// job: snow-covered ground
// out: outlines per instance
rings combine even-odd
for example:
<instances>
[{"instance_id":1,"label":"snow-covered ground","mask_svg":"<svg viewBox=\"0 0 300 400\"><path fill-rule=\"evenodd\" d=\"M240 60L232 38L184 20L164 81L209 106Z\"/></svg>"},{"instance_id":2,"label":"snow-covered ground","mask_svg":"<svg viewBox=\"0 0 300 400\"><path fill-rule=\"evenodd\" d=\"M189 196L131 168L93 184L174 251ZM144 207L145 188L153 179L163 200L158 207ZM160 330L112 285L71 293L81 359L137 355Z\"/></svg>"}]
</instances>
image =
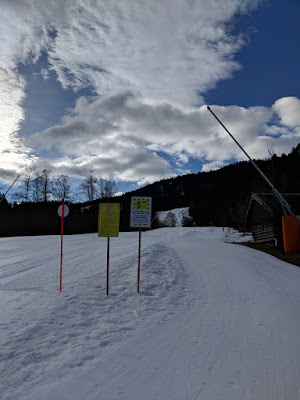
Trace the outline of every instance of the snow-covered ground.
<instances>
[{"instance_id":1,"label":"snow-covered ground","mask_svg":"<svg viewBox=\"0 0 300 400\"><path fill-rule=\"evenodd\" d=\"M167 211L158 211L157 213L157 217L160 222L164 223L169 212L170 212L174 215L177 227L181 227L182 226L183 218L190 218L189 215L189 207L185 207L181 208L178 208Z\"/></svg>"},{"instance_id":2,"label":"snow-covered ground","mask_svg":"<svg viewBox=\"0 0 300 400\"><path fill-rule=\"evenodd\" d=\"M106 239L93 234L66 236L64 242L63 291L59 293L59 266L60 236L0 238L0 322L1 326L0 347L0 400L130 400L183 400L300 399L300 269L258 251L231 243L238 236L232 229L210 228L164 228L143 233L140 293L136 292L138 232L121 233L119 238L111 238L110 281L110 295L106 297Z\"/></svg>"}]
</instances>

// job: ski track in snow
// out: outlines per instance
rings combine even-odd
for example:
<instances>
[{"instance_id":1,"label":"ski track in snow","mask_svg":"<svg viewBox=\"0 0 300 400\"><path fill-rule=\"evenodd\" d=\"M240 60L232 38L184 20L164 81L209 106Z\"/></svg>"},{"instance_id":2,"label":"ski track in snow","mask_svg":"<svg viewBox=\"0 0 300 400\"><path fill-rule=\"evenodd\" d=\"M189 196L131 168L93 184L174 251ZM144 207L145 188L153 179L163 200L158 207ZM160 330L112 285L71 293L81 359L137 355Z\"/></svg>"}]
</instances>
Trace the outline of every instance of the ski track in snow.
<instances>
[{"instance_id":1,"label":"ski track in snow","mask_svg":"<svg viewBox=\"0 0 300 400\"><path fill-rule=\"evenodd\" d=\"M230 243L237 235L232 229L210 228L166 228L142 233L141 292L136 294L138 233L120 233L120 238L111 238L110 281L110 295L106 297L106 240L94 234L65 236L64 244L63 291L59 292L59 263L60 241L58 236L0 239L1 352L0 365L0 398L4 400L54 399L69 400L171 399L176 400L300 399L300 313L300 269L258 251Z\"/></svg>"}]
</instances>

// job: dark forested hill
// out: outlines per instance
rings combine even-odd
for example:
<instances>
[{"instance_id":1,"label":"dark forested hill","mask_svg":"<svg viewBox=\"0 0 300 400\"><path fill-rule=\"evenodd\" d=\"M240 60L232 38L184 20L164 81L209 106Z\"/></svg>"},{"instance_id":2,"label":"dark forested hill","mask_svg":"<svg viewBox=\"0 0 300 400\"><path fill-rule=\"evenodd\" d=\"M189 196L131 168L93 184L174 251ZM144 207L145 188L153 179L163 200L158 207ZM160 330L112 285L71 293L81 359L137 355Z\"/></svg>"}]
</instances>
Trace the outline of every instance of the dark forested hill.
<instances>
[{"instance_id":1,"label":"dark forested hill","mask_svg":"<svg viewBox=\"0 0 300 400\"><path fill-rule=\"evenodd\" d=\"M197 225L209 225L242 227L244 218L252 192L271 192L270 188L250 162L246 161L232 164L215 171L190 174L159 181L113 199L102 199L96 200L91 203L70 204L70 214L65 220L65 234L89 232L96 232L97 226L98 204L103 201L110 201L122 203L120 230L129 230L130 196L151 196L153 200L153 215L158 211L168 210L179 207L190 207L190 213ZM58 234L60 230L60 219L57 214L58 202L36 203L24 203L11 205L4 201L0 205L0 236L19 235L50 234ZM281 193L300 193L300 144L289 153L291 154L279 156L274 155L268 160L256 160L258 165L274 184Z\"/></svg>"},{"instance_id":2,"label":"dark forested hill","mask_svg":"<svg viewBox=\"0 0 300 400\"><path fill-rule=\"evenodd\" d=\"M252 192L271 192L271 188L265 181L251 163L247 161L229 165L218 170L205 173L191 174L157 182L137 190L135 194L152 196L154 205L159 210L166 210L177 207L189 206L191 215L198 225L212 225L241 227ZM300 143L296 148L292 148L291 154L278 157L274 154L270 160L254 160L281 193L300 193Z\"/></svg>"}]
</instances>

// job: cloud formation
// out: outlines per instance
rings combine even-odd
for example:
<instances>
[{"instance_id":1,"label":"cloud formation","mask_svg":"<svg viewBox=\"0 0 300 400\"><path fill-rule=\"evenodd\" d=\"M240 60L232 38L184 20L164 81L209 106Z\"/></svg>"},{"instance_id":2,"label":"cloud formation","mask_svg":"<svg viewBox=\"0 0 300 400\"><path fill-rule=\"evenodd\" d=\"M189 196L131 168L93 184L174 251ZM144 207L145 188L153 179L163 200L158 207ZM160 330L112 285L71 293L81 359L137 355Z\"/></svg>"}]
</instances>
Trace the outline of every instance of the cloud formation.
<instances>
[{"instance_id":1,"label":"cloud formation","mask_svg":"<svg viewBox=\"0 0 300 400\"><path fill-rule=\"evenodd\" d=\"M273 107L276 113L279 115L281 124L286 126L290 128L300 127L300 99L299 99L295 97L286 97L280 99L276 101Z\"/></svg>"},{"instance_id":2,"label":"cloud formation","mask_svg":"<svg viewBox=\"0 0 300 400\"><path fill-rule=\"evenodd\" d=\"M17 132L19 131L20 123L24 118L24 112L21 106L22 101L24 97L24 92L26 85L25 80L21 77L12 69L9 69L8 62L0 67L0 90L1 94L0 99L0 119L1 123L0 146L0 166L1 176L4 181L11 179L11 176L15 175L15 171L30 163L34 158L31 154L30 156L31 151L19 137Z\"/></svg>"},{"instance_id":3,"label":"cloud formation","mask_svg":"<svg viewBox=\"0 0 300 400\"><path fill-rule=\"evenodd\" d=\"M229 23L235 15L248 12L256 8L260 1L249 0L179 1L175 3L171 0L162 1L154 0L149 4L148 0L98 1L53 0L19 1L4 0L1 20L2 24L1 34L5 49L5 56L17 63L37 60L42 50L47 52L51 70L55 71L63 87L71 87L76 90L85 87L92 87L98 95L126 89L140 92L146 97L153 100L166 100L190 106L199 103L199 95L209 88L213 87L219 80L228 78L239 66L234 60L234 56L244 43L243 35L231 35L229 28Z\"/></svg>"},{"instance_id":4,"label":"cloud formation","mask_svg":"<svg viewBox=\"0 0 300 400\"><path fill-rule=\"evenodd\" d=\"M173 175L180 172L188 171L188 162L190 158L198 159L204 164L203 171L218 168L226 164L231 159L242 160L246 157L208 111L205 105L197 109L185 109L166 103L149 104L127 91L110 97L89 99L79 98L73 114L65 119L64 123L33 135L30 144L49 152L55 148L61 155L65 155L64 161L53 161L54 168L65 168L65 173L85 174L91 168L105 178L112 175L119 180L135 180L142 184ZM287 152L300 141L299 132L284 128L284 134L274 136L268 133L275 126L271 124L276 115L273 111L277 108L255 107L245 108L234 106L212 106L213 110L234 136L253 158L265 158L271 146L275 153ZM175 165L171 166L163 158L167 155ZM283 103L287 100L284 98L275 103ZM287 107L285 118L289 118Z\"/></svg>"},{"instance_id":5,"label":"cloud formation","mask_svg":"<svg viewBox=\"0 0 300 400\"><path fill-rule=\"evenodd\" d=\"M206 91L216 86L219 81L230 77L241 67L235 60L235 56L246 42L244 34L231 31L233 17L248 13L258 7L262 0L164 0L122 0L100 1L86 0L2 0L0 18L1 62L0 78L2 125L0 151L1 155L0 168L7 171L15 171L34 160L51 167L58 172L83 177L91 167L104 178L113 175L116 179L146 183L175 174L189 171L188 162L191 157L203 161L203 171L219 167L232 159L243 159L243 155L204 107ZM254 107L247 109L235 106L225 107L213 106L215 110L253 157L264 157L270 143L276 152L289 151L299 137L299 99L285 98L277 101L272 108ZM26 79L17 71L20 64L37 63L42 53L47 56L48 66L41 67L40 75L49 82L52 70L63 88L71 88L76 92L88 88L94 97L79 97L75 108L61 121L42 132L35 133L26 144L21 137L20 124L25 117L23 102L26 95Z\"/></svg>"}]
</instances>

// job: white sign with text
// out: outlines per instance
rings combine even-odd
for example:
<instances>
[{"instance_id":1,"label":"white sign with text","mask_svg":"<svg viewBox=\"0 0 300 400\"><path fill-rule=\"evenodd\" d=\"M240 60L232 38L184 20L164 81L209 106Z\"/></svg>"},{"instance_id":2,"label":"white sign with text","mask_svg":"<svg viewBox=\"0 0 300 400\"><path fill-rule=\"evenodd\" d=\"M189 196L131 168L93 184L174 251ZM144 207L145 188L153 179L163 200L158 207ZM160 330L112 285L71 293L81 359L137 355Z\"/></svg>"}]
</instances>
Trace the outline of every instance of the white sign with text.
<instances>
[{"instance_id":1,"label":"white sign with text","mask_svg":"<svg viewBox=\"0 0 300 400\"><path fill-rule=\"evenodd\" d=\"M137 228L150 228L151 226L152 204L152 198L150 197L132 197L131 200L130 226L130 227Z\"/></svg>"}]
</instances>

